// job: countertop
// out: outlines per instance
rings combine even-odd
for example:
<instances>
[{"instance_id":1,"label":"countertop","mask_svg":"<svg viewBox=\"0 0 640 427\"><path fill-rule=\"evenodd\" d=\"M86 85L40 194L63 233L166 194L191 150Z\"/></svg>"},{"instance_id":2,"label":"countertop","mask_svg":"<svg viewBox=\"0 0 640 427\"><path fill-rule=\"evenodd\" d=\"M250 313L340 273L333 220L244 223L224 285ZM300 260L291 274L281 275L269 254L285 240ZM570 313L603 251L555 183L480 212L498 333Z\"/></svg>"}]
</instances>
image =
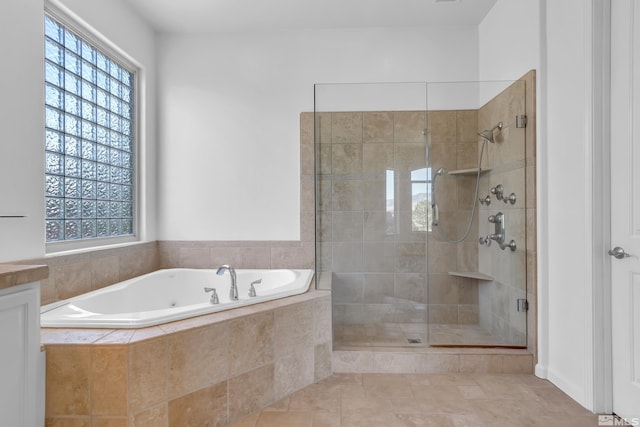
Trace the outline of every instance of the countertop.
<instances>
[{"instance_id":1,"label":"countertop","mask_svg":"<svg viewBox=\"0 0 640 427\"><path fill-rule=\"evenodd\" d=\"M49 267L46 265L29 265L7 264L0 264L0 290L28 283L39 281L48 278L49 274Z\"/></svg>"}]
</instances>

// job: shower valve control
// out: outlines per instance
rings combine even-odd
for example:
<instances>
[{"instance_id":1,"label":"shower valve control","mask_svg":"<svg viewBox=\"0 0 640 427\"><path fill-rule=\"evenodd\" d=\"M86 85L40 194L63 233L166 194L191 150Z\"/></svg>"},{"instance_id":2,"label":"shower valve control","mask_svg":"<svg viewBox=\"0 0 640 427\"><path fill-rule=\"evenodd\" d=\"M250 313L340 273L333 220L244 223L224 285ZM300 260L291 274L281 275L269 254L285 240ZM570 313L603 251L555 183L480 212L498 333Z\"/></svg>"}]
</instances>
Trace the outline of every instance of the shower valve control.
<instances>
[{"instance_id":1,"label":"shower valve control","mask_svg":"<svg viewBox=\"0 0 640 427\"><path fill-rule=\"evenodd\" d=\"M491 191L490 192L495 195L498 200L502 200L503 198L504 188L502 184L499 184L489 190Z\"/></svg>"},{"instance_id":2,"label":"shower valve control","mask_svg":"<svg viewBox=\"0 0 640 427\"><path fill-rule=\"evenodd\" d=\"M515 251L517 246L514 240L512 240L508 243L505 243L506 239L505 236L505 215L501 212L499 212L494 215L489 216L487 220L495 225L495 229L494 234L491 234L485 237L480 237L479 242L482 245L490 246L491 240L493 240L497 242L502 250L508 248L512 251Z\"/></svg>"}]
</instances>

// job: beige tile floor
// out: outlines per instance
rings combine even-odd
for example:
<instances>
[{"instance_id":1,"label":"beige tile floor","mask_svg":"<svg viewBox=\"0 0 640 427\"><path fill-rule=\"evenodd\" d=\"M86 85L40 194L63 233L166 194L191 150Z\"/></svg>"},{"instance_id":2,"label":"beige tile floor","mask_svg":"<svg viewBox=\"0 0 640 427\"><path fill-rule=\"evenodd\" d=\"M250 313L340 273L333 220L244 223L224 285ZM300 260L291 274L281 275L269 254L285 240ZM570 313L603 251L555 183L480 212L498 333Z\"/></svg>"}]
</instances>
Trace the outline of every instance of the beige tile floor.
<instances>
[{"instance_id":1,"label":"beige tile floor","mask_svg":"<svg viewBox=\"0 0 640 427\"><path fill-rule=\"evenodd\" d=\"M278 402L230 425L234 427L397 427L420 426L447 427L477 426L481 427L558 426L598 426L598 417L582 407L549 382L530 375L448 374L335 374L325 380L301 390Z\"/></svg>"}]
</instances>

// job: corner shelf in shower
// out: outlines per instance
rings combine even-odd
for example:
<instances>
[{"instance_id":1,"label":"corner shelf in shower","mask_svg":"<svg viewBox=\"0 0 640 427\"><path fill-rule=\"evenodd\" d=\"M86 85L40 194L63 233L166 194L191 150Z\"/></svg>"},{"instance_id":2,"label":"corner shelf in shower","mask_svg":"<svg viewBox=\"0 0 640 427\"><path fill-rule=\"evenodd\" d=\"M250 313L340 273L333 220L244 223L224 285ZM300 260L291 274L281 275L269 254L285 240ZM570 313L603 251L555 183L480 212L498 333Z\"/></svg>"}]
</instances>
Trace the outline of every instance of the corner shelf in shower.
<instances>
[{"instance_id":1,"label":"corner shelf in shower","mask_svg":"<svg viewBox=\"0 0 640 427\"><path fill-rule=\"evenodd\" d=\"M491 276L484 273L478 272L448 272L448 274L453 276L473 279L485 281L493 281L494 279L495 278Z\"/></svg>"},{"instance_id":2,"label":"corner shelf in shower","mask_svg":"<svg viewBox=\"0 0 640 427\"><path fill-rule=\"evenodd\" d=\"M448 176L449 175L474 176L478 174L478 168L471 168L469 169L452 170L448 172ZM487 168L485 169L480 169L480 174L483 174L488 172L491 171L491 168Z\"/></svg>"}]
</instances>

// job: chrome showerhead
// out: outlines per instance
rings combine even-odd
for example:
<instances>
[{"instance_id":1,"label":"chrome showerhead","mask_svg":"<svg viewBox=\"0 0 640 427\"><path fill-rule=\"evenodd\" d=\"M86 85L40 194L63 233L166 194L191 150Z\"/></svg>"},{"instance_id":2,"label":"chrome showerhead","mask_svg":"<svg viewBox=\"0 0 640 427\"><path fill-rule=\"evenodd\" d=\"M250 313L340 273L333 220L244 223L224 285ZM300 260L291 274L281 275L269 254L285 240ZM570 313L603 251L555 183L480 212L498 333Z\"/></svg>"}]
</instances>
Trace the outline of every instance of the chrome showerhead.
<instances>
[{"instance_id":1,"label":"chrome showerhead","mask_svg":"<svg viewBox=\"0 0 640 427\"><path fill-rule=\"evenodd\" d=\"M498 124L491 129L482 131L483 132L478 133L478 137L479 136L486 141L493 143L495 143L494 136L496 129L499 133L501 131L503 127L503 123L499 122Z\"/></svg>"},{"instance_id":2,"label":"chrome showerhead","mask_svg":"<svg viewBox=\"0 0 640 427\"><path fill-rule=\"evenodd\" d=\"M488 142L493 143L495 142L493 136L493 132L490 130L485 130L482 132L478 133L478 137L479 136L483 139Z\"/></svg>"}]
</instances>

